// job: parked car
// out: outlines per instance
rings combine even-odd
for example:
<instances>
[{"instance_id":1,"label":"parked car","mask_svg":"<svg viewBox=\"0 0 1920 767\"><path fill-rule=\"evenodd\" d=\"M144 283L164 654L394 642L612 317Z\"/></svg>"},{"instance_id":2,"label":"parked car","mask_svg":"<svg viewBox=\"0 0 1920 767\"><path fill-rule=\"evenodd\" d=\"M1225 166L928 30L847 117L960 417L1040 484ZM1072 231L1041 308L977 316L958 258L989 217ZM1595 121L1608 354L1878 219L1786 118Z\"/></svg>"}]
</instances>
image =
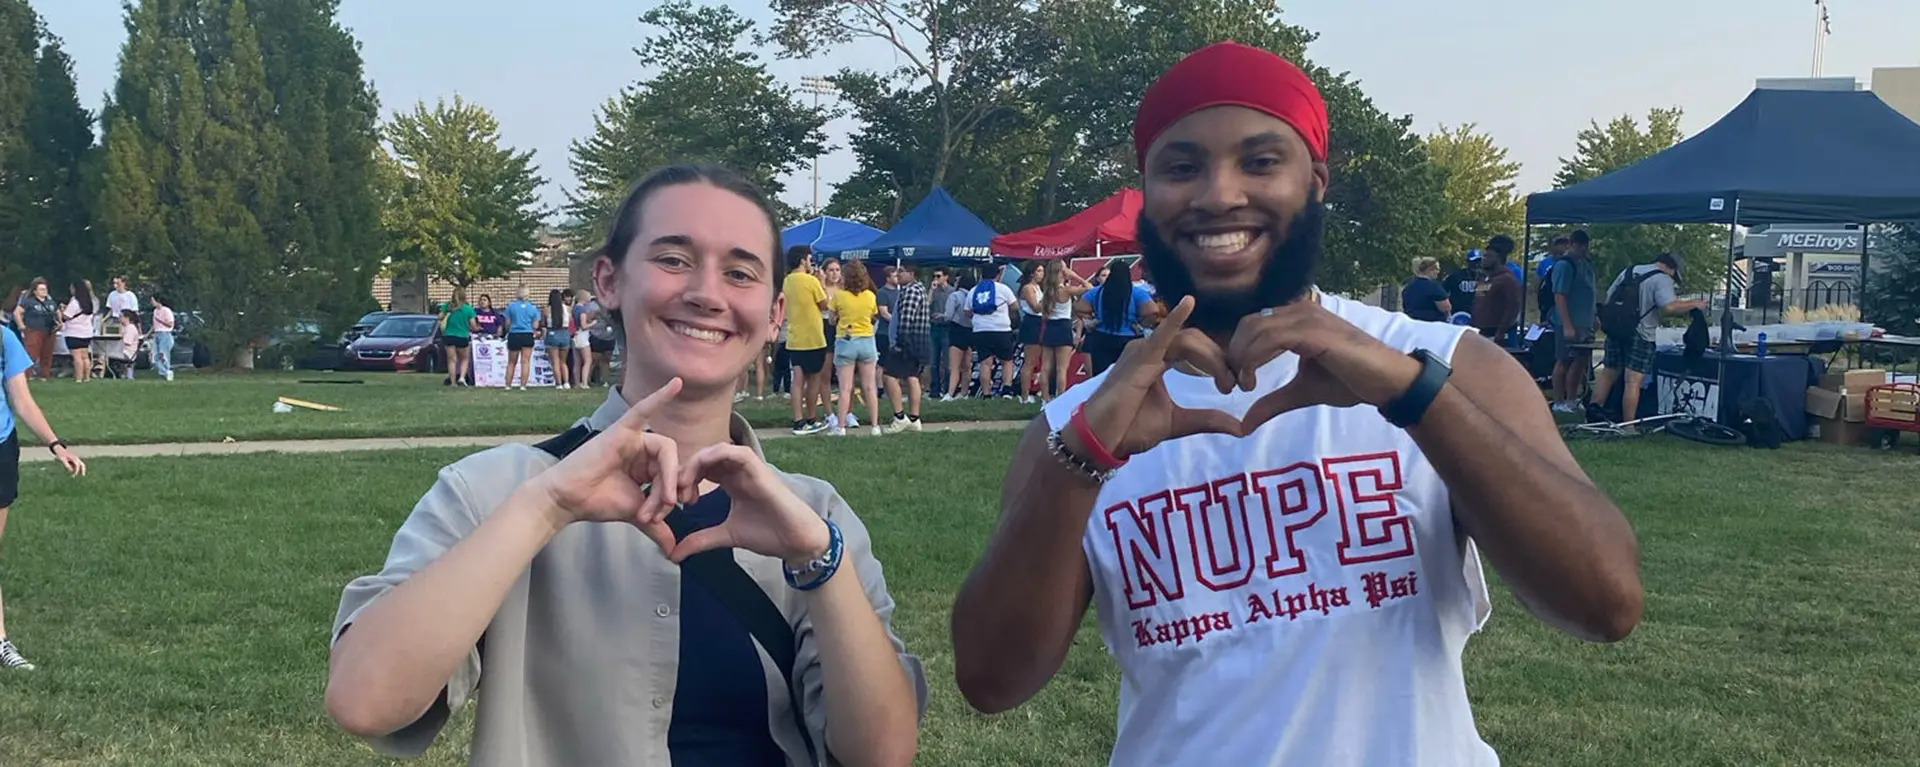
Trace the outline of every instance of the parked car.
<instances>
[{"instance_id":1,"label":"parked car","mask_svg":"<svg viewBox=\"0 0 1920 767\"><path fill-rule=\"evenodd\" d=\"M404 312L384 311L367 312L343 333L339 340L339 345L343 350L356 339L367 334L387 318L405 314Z\"/></svg>"},{"instance_id":2,"label":"parked car","mask_svg":"<svg viewBox=\"0 0 1920 767\"><path fill-rule=\"evenodd\" d=\"M280 331L267 336L256 357L256 368L298 370L331 370L342 366L344 351L343 347L323 341L322 323L314 320L296 320Z\"/></svg>"},{"instance_id":3,"label":"parked car","mask_svg":"<svg viewBox=\"0 0 1920 767\"><path fill-rule=\"evenodd\" d=\"M344 356L345 367L349 369L437 372L445 368L439 349L435 344L439 321L438 316L422 314L395 314L384 319L368 332L348 344Z\"/></svg>"}]
</instances>

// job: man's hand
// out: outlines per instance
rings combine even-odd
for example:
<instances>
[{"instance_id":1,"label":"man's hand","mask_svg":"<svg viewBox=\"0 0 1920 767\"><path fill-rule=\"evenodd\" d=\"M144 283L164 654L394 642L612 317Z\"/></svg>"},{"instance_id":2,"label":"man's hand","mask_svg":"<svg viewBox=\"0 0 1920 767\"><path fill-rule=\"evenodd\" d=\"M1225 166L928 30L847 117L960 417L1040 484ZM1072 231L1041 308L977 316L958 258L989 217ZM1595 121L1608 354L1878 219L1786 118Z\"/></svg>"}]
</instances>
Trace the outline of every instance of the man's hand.
<instances>
[{"instance_id":1,"label":"man's hand","mask_svg":"<svg viewBox=\"0 0 1920 767\"><path fill-rule=\"evenodd\" d=\"M1163 380L1169 366L1180 361L1212 376L1221 392L1231 390L1233 377L1222 349L1201 331L1184 327L1196 299L1187 296L1151 335L1129 345L1103 382L1083 405L1086 419L1097 440L1121 461L1172 439L1203 433L1240 434L1240 423L1225 412L1207 409L1197 410L1180 407L1171 400ZM1089 446L1078 444L1078 438L1070 429L1062 436L1077 455L1088 455Z\"/></svg>"},{"instance_id":2,"label":"man's hand","mask_svg":"<svg viewBox=\"0 0 1920 767\"><path fill-rule=\"evenodd\" d=\"M1225 354L1242 390L1255 390L1258 368L1282 354L1292 352L1300 357L1299 369L1292 381L1257 400L1241 420L1241 433L1248 433L1267 421L1292 410L1319 405L1347 407L1363 404L1381 407L1403 395L1420 374L1421 365L1406 354L1387 345L1313 301L1299 301L1244 317L1237 328Z\"/></svg>"}]
</instances>

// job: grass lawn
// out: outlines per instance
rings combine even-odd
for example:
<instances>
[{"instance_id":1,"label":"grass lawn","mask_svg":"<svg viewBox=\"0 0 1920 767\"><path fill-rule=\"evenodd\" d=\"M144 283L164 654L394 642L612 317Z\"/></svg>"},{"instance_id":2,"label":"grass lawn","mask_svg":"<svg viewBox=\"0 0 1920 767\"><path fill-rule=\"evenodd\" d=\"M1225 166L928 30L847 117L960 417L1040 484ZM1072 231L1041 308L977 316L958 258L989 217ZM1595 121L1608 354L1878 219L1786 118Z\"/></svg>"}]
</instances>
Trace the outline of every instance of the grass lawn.
<instances>
[{"instance_id":1,"label":"grass lawn","mask_svg":"<svg viewBox=\"0 0 1920 767\"><path fill-rule=\"evenodd\" d=\"M1920 667L1911 654L1920 632L1920 599L1904 595L1920 544L1910 455L1798 445L1776 452L1705 448L1658 436L1643 441L1577 445L1585 465L1631 514L1642 537L1648 597L1646 621L1627 643L1586 645L1541 627L1503 593L1487 630L1469 645L1466 663L1480 727L1509 765L1908 765L1920 763ZM31 465L5 541L4 579L13 634L42 668L29 674L0 674L0 765L345 765L385 763L329 725L321 709L328 628L344 582L379 565L393 530L451 451L101 460L83 482L59 479L47 465ZM897 600L900 632L926 662L933 690L921 765L1089 765L1103 763L1113 730L1118 678L1094 631L1084 631L1063 671L1037 699L1007 716L970 714L954 686L946 621L953 592L991 530L1011 433L926 434L876 440L784 441L767 445L776 463L834 480L872 527ZM463 764L464 718L420 765ZM874 467L876 476L855 475L850 466Z\"/></svg>"},{"instance_id":2,"label":"grass lawn","mask_svg":"<svg viewBox=\"0 0 1920 767\"><path fill-rule=\"evenodd\" d=\"M606 396L606 390L504 392L492 389L450 389L441 385L443 375L266 371L248 374L183 372L171 383L149 376L133 381L101 380L81 386L67 379L35 384L33 390L61 437L77 445L198 442L336 438L518 435L561 431L592 411ZM1038 412L1036 407L1000 400L925 404L923 415L928 421L1023 420ZM740 411L759 427L789 426L793 419L786 399L741 402ZM273 414L272 405L282 396L341 407L343 412L321 412L299 409L287 414ZM891 414L883 392L882 414ZM360 382L354 383L305 383L301 381Z\"/></svg>"}]
</instances>

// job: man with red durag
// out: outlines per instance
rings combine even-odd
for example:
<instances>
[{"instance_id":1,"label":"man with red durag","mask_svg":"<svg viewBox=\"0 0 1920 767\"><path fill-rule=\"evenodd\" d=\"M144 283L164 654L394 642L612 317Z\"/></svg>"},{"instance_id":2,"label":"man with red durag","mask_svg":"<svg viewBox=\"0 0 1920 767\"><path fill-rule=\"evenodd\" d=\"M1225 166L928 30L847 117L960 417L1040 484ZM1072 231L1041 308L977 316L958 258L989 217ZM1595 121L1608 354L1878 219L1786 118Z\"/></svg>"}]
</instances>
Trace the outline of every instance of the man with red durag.
<instances>
[{"instance_id":1,"label":"man with red durag","mask_svg":"<svg viewBox=\"0 0 1920 767\"><path fill-rule=\"evenodd\" d=\"M1566 450L1532 380L1506 352L1467 328L1417 321L1314 289L1326 212L1328 117L1321 95L1301 69L1267 51L1228 42L1194 51L1148 88L1133 133L1146 196L1138 234L1149 273L1172 312L1150 337L1132 345L1114 367L1055 400L1027 431L1010 463L999 529L957 599L952 620L958 686L976 709L998 713L1024 703L1060 669L1089 603L1097 605L1102 636L1124 674L1112 765L1251 764L1371 767L1495 765L1499 759L1477 734L1464 685L1462 647L1490 613L1479 550L1538 618L1585 640L1616 641L1631 633L1643 611L1637 544L1628 522Z\"/></svg>"}]
</instances>

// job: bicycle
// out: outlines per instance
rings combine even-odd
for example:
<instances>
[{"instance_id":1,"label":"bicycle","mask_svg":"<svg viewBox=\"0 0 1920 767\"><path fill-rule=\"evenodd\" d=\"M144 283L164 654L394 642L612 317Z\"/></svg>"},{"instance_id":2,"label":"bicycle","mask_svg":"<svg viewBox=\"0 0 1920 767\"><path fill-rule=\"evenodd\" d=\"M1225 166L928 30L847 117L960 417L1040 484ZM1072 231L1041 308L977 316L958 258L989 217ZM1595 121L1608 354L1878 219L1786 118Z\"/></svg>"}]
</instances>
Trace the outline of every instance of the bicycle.
<instances>
[{"instance_id":1,"label":"bicycle","mask_svg":"<svg viewBox=\"0 0 1920 767\"><path fill-rule=\"evenodd\" d=\"M1562 437L1569 440L1605 440L1643 436L1664 432L1686 440L1716 446L1732 446L1746 444L1746 436L1741 432L1696 414L1707 407L1707 391L1703 388L1685 386L1690 383L1713 383L1704 379L1692 379L1682 376L1662 376L1667 386L1668 402L1674 412L1621 422L1601 421L1561 425Z\"/></svg>"}]
</instances>

